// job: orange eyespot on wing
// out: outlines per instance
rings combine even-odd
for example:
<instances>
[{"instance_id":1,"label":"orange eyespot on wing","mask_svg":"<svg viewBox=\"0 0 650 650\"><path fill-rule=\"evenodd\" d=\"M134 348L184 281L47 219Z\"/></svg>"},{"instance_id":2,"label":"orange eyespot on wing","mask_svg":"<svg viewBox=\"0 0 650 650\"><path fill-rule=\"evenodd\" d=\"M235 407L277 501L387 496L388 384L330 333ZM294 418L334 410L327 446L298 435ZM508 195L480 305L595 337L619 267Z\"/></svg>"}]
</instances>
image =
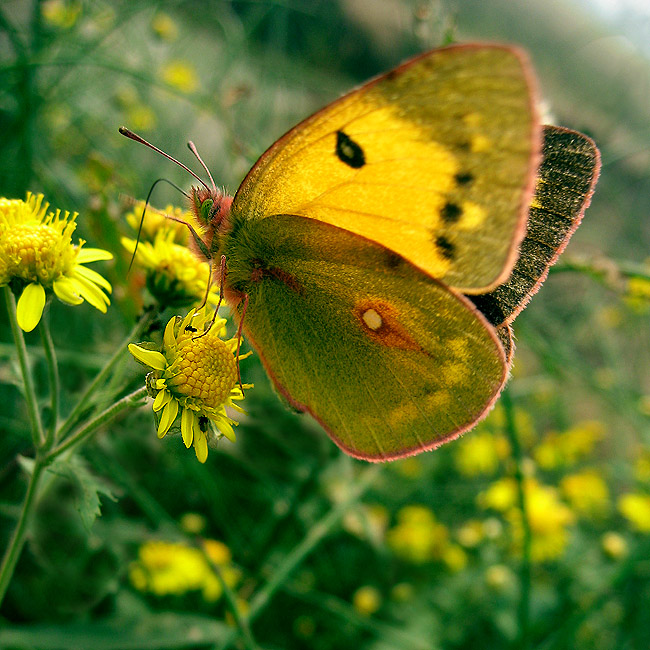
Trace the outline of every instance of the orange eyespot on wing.
<instances>
[{"instance_id":1,"label":"orange eyespot on wing","mask_svg":"<svg viewBox=\"0 0 650 650\"><path fill-rule=\"evenodd\" d=\"M369 337L381 345L400 349L422 351L420 344L414 340L405 327L400 323L399 314L396 308L384 300L364 298L356 302L353 311L361 324L362 328Z\"/></svg>"}]
</instances>

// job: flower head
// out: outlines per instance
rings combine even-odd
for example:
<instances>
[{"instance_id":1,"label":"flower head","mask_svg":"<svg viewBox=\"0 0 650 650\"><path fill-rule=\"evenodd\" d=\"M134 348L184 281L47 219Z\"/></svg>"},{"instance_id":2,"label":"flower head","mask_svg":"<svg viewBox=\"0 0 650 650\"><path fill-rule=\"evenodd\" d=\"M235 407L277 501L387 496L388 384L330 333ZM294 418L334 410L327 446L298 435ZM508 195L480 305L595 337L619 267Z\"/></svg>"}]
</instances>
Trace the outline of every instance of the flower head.
<instances>
[{"instance_id":1,"label":"flower head","mask_svg":"<svg viewBox=\"0 0 650 650\"><path fill-rule=\"evenodd\" d=\"M81 248L85 242L80 239L77 245L72 243L72 234L76 227L76 213L48 211L49 203L43 203L43 194L35 195L28 193L26 201L0 198L0 286L16 280L24 287L18 302L17 311L18 324L25 332L34 329L40 320L45 304L46 292L52 290L61 301L71 305L81 304L85 300L105 314L110 303L106 293L112 290L110 283L98 273L82 265L89 262L112 259L112 254L102 249Z\"/></svg>"},{"instance_id":2,"label":"flower head","mask_svg":"<svg viewBox=\"0 0 650 650\"><path fill-rule=\"evenodd\" d=\"M209 267L204 261L197 258L187 246L188 232L187 226L164 216L169 215L186 222L194 223L193 217L186 212L168 205L163 215L154 210L149 210L143 226L139 243L130 238L122 237L122 244L131 255L135 250L135 264L143 268L146 274L146 285L153 297L160 303L173 308L181 308L199 304L203 301L210 280ZM137 209L127 215L127 221L136 229L141 215L141 209ZM208 302L216 306L218 300L216 285L208 293Z\"/></svg>"},{"instance_id":3,"label":"flower head","mask_svg":"<svg viewBox=\"0 0 650 650\"><path fill-rule=\"evenodd\" d=\"M170 320L165 329L163 351L158 352L133 344L129 345L129 350L135 358L154 369L147 377L147 383L154 397L153 411L159 415L158 428L158 438L165 437L179 416L182 439L187 448L193 445L198 460L203 463L207 458L209 441L223 437L235 442L233 426L238 424L227 415L225 408L229 407L239 412L245 413L235 402L245 399L238 382L237 363L234 356L237 346L237 339L223 340L220 336L226 321L218 318L204 335L205 327L210 319L206 310L193 311L184 318L176 317ZM244 384L242 388L252 388L251 384Z\"/></svg>"}]
</instances>

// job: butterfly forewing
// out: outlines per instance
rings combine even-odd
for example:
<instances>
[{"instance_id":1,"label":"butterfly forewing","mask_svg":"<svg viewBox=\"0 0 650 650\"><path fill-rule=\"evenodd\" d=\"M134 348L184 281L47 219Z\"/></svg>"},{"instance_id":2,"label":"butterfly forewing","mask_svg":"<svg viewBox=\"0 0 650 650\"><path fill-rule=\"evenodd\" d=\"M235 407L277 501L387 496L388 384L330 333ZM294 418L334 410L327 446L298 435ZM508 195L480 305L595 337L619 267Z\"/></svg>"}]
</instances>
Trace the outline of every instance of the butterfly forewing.
<instances>
[{"instance_id":1,"label":"butterfly forewing","mask_svg":"<svg viewBox=\"0 0 650 650\"><path fill-rule=\"evenodd\" d=\"M336 101L290 131L264 154L238 189L232 208L233 219L248 220L288 213L327 222L373 240L402 255L431 276L468 293L488 290L508 277L523 230L539 155L540 135L534 108L534 96L526 57L515 48L475 45L443 48L417 58Z\"/></svg>"}]
</instances>

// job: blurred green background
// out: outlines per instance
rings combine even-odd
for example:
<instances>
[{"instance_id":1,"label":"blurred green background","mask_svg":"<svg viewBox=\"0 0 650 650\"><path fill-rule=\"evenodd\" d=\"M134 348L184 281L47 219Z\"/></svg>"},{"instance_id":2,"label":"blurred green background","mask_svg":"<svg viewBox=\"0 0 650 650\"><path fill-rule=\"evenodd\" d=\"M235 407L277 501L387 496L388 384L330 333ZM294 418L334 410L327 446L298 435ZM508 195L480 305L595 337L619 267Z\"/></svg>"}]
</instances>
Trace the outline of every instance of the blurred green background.
<instances>
[{"instance_id":1,"label":"blurred green background","mask_svg":"<svg viewBox=\"0 0 650 650\"><path fill-rule=\"evenodd\" d=\"M477 430L434 452L375 468L344 456L313 421L285 410L256 359L245 361L245 381L254 382L236 444L222 443L201 466L176 437L157 441L150 407L113 423L86 445L78 458L76 477L51 477L0 616L0 646L10 648L346 648L399 649L540 648L647 649L650 626L650 284L649 277L650 135L650 12L644 2L351 0L188 2L48 0L44 2L4 1L0 7L0 197L23 198L26 191L43 192L53 206L80 212L77 233L92 245L112 250L116 261L100 268L114 286L112 306L105 317L86 304L73 309L54 301L50 316L61 369L64 414L128 332L141 306L126 273L129 260L119 244L131 198L144 198L154 180L164 177L187 189L191 181L183 170L116 133L123 123L196 169L185 142L193 139L217 183L232 193L257 157L291 126L345 91L413 54L454 41L483 40L517 43L528 50L536 67L548 121L586 132L598 142L604 165L593 203L556 270L516 323L517 353L507 399ZM0 320L0 546L8 539L26 485L16 456L33 452L4 309ZM214 573L187 550L197 533L213 541L234 600L214 589ZM101 494L102 516L87 528L79 514L81 500L100 483L114 498ZM39 386L47 383L35 333L26 337ZM153 205L182 204L182 196L164 184L155 189ZM125 391L142 383L141 370L129 359L124 362ZM519 473L527 477L527 516L522 519L516 488ZM519 461L506 430L510 413L521 448ZM233 610L250 616L250 628L234 625ZM521 555L527 529L532 533L531 556Z\"/></svg>"}]
</instances>

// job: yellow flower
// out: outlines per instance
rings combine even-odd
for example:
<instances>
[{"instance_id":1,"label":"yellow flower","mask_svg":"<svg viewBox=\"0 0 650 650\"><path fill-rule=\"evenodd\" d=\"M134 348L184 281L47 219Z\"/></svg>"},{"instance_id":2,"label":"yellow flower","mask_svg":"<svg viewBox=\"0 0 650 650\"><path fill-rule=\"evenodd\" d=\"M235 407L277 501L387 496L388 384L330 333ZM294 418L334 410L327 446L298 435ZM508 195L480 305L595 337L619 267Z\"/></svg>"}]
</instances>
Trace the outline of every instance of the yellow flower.
<instances>
[{"instance_id":1,"label":"yellow flower","mask_svg":"<svg viewBox=\"0 0 650 650\"><path fill-rule=\"evenodd\" d=\"M197 513L190 512L183 514L180 520L180 525L184 532L196 535L200 534L206 527L206 521L204 516Z\"/></svg>"},{"instance_id":2,"label":"yellow flower","mask_svg":"<svg viewBox=\"0 0 650 650\"><path fill-rule=\"evenodd\" d=\"M575 520L571 510L559 500L555 489L539 484L534 478L527 478L524 483L524 489L527 517L532 536L531 545L531 557L533 561L540 562L557 558L563 553L568 541L567 527ZM501 511L510 525L513 545L516 550L520 550L523 542L524 532L516 482L512 479L500 479L479 496L479 506L486 508L491 508Z\"/></svg>"},{"instance_id":3,"label":"yellow flower","mask_svg":"<svg viewBox=\"0 0 650 650\"><path fill-rule=\"evenodd\" d=\"M485 531L483 522L476 520L469 520L457 531L457 539L461 545L467 548L473 548L479 545L485 536Z\"/></svg>"},{"instance_id":4,"label":"yellow flower","mask_svg":"<svg viewBox=\"0 0 650 650\"><path fill-rule=\"evenodd\" d=\"M630 277L627 282L627 292L625 298L626 305L632 310L640 314L646 313L650 307L650 280L642 277Z\"/></svg>"},{"instance_id":5,"label":"yellow flower","mask_svg":"<svg viewBox=\"0 0 650 650\"><path fill-rule=\"evenodd\" d=\"M381 594L378 589L372 586L367 585L359 588L353 595L353 605L357 612L364 616L370 616L380 609L382 602Z\"/></svg>"},{"instance_id":6,"label":"yellow flower","mask_svg":"<svg viewBox=\"0 0 650 650\"><path fill-rule=\"evenodd\" d=\"M168 13L160 12L154 16L151 23L151 27L156 36L162 40L170 42L175 40L178 36L178 27Z\"/></svg>"},{"instance_id":7,"label":"yellow flower","mask_svg":"<svg viewBox=\"0 0 650 650\"><path fill-rule=\"evenodd\" d=\"M650 495L639 493L627 493L620 496L618 503L618 508L621 513L632 525L638 531L644 533L650 533Z\"/></svg>"},{"instance_id":8,"label":"yellow flower","mask_svg":"<svg viewBox=\"0 0 650 650\"><path fill-rule=\"evenodd\" d=\"M613 559L620 559L626 556L628 549L626 539L620 534L613 531L609 531L602 536L601 541L601 545L603 550L606 555Z\"/></svg>"},{"instance_id":9,"label":"yellow flower","mask_svg":"<svg viewBox=\"0 0 650 650\"><path fill-rule=\"evenodd\" d=\"M506 456L509 451L509 445L503 436L493 434L487 431L478 431L471 435L463 437L455 447L455 454L454 459L458 471L465 476L472 477L480 475L489 475L495 473L504 454L505 447Z\"/></svg>"},{"instance_id":10,"label":"yellow flower","mask_svg":"<svg viewBox=\"0 0 650 650\"><path fill-rule=\"evenodd\" d=\"M140 547L137 560L129 566L129 576L131 583L138 591L150 592L158 596L179 596L191 591L200 591L206 602L214 602L222 596L221 583L201 550L182 543L173 543L156 540L146 542ZM224 581L231 589L242 579L239 570L228 564L220 568ZM206 542L222 543L213 540L206 540Z\"/></svg>"},{"instance_id":11,"label":"yellow flower","mask_svg":"<svg viewBox=\"0 0 650 650\"><path fill-rule=\"evenodd\" d=\"M502 512L504 512L516 506L518 502L517 487L516 481L511 478L502 478L490 485L489 488L478 495L478 502L479 506L485 509L493 509Z\"/></svg>"},{"instance_id":12,"label":"yellow flower","mask_svg":"<svg viewBox=\"0 0 650 650\"><path fill-rule=\"evenodd\" d=\"M158 438L164 437L178 418L180 418L180 430L184 444L188 448L193 445L198 460L203 463L207 458L209 441L225 437L234 442L236 438L232 426L238 424L227 415L225 406L244 414L243 410L233 402L245 399L238 382L237 364L234 356L237 346L237 339L223 340L220 335L226 321L218 317L206 334L202 335L209 321L207 310L190 311L184 319L177 317L171 319L165 329L162 353L132 344L128 346L130 352L139 361L151 367L153 371L147 377L147 384L154 398L153 411L159 415L158 428ZM244 384L243 388L252 388L250 384ZM250 353L239 357L248 357Z\"/></svg>"},{"instance_id":13,"label":"yellow flower","mask_svg":"<svg viewBox=\"0 0 650 650\"><path fill-rule=\"evenodd\" d=\"M490 588L498 592L503 592L512 587L516 582L516 577L510 568L505 565L500 564L496 564L487 568L484 575L486 583Z\"/></svg>"},{"instance_id":14,"label":"yellow flower","mask_svg":"<svg viewBox=\"0 0 650 650\"><path fill-rule=\"evenodd\" d=\"M638 452L638 456L634 464L634 475L636 479L642 482L650 482L650 450L646 449L642 449Z\"/></svg>"},{"instance_id":15,"label":"yellow flower","mask_svg":"<svg viewBox=\"0 0 650 650\"><path fill-rule=\"evenodd\" d=\"M176 243L187 244L189 237L189 229L182 221L191 225L197 230L199 227L191 211L169 204L161 211L151 205L146 205L146 212L144 220L141 219L145 208L145 201L136 201L132 210L125 215L125 219L134 232L140 231L140 240L153 243L161 230L171 230L174 234L172 241Z\"/></svg>"},{"instance_id":16,"label":"yellow flower","mask_svg":"<svg viewBox=\"0 0 650 650\"><path fill-rule=\"evenodd\" d=\"M447 528L443 525L436 522L433 512L427 507L416 505L410 505L402 508L397 514L398 524L387 532L386 539L388 545L396 555L406 560L419 564L442 558L449 543L449 536Z\"/></svg>"},{"instance_id":17,"label":"yellow flower","mask_svg":"<svg viewBox=\"0 0 650 650\"><path fill-rule=\"evenodd\" d=\"M450 571L455 572L463 570L466 566L468 562L468 557L465 551L459 546L455 544L449 544L444 551L442 556L442 560Z\"/></svg>"},{"instance_id":18,"label":"yellow flower","mask_svg":"<svg viewBox=\"0 0 650 650\"><path fill-rule=\"evenodd\" d=\"M73 26L77 21L82 11L82 7L80 2L73 0L46 0L41 6L41 12L44 20L52 26L67 29Z\"/></svg>"},{"instance_id":19,"label":"yellow flower","mask_svg":"<svg viewBox=\"0 0 650 650\"><path fill-rule=\"evenodd\" d=\"M543 469L553 469L564 466L572 465L588 456L593 450L597 442L603 438L605 431L602 423L595 421L583 421L563 433L549 432L535 449L533 454L536 461Z\"/></svg>"},{"instance_id":20,"label":"yellow flower","mask_svg":"<svg viewBox=\"0 0 650 650\"><path fill-rule=\"evenodd\" d=\"M609 503L609 491L607 485L601 476L594 470L585 470L577 473L565 476L560 483L560 487L567 501L580 514L598 517L606 513Z\"/></svg>"},{"instance_id":21,"label":"yellow flower","mask_svg":"<svg viewBox=\"0 0 650 650\"><path fill-rule=\"evenodd\" d=\"M48 212L49 203L43 203L43 195L33 195L29 192L26 201L0 198L0 286L15 281L24 287L17 305L18 324L25 331L32 331L41 319L46 300L46 292L51 291L65 304L79 305L85 300L104 314L110 302L105 292L112 292L111 284L98 273L82 265L90 262L111 259L113 254L101 249L83 248L84 241L80 239L77 245L72 244L72 234L76 227L76 213Z\"/></svg>"},{"instance_id":22,"label":"yellow flower","mask_svg":"<svg viewBox=\"0 0 650 650\"><path fill-rule=\"evenodd\" d=\"M127 112L127 119L131 128L138 131L144 131L153 129L157 123L156 114L153 109L145 104L137 104L130 107Z\"/></svg>"},{"instance_id":23,"label":"yellow flower","mask_svg":"<svg viewBox=\"0 0 650 650\"><path fill-rule=\"evenodd\" d=\"M176 228L159 228L152 243L143 240L136 246L136 241L125 237L121 240L123 245L132 255L135 249L135 264L143 268L146 274L146 286L157 302L167 307L180 308L200 304L203 300L210 281L208 264L198 259L187 246L173 243L178 235ZM213 305L218 303L217 284L209 285L208 302Z\"/></svg>"},{"instance_id":24,"label":"yellow flower","mask_svg":"<svg viewBox=\"0 0 650 650\"><path fill-rule=\"evenodd\" d=\"M163 68L162 75L164 81L168 84L184 93L190 93L194 91L198 88L198 79L196 71L192 65L183 61L172 61Z\"/></svg>"}]
</instances>

